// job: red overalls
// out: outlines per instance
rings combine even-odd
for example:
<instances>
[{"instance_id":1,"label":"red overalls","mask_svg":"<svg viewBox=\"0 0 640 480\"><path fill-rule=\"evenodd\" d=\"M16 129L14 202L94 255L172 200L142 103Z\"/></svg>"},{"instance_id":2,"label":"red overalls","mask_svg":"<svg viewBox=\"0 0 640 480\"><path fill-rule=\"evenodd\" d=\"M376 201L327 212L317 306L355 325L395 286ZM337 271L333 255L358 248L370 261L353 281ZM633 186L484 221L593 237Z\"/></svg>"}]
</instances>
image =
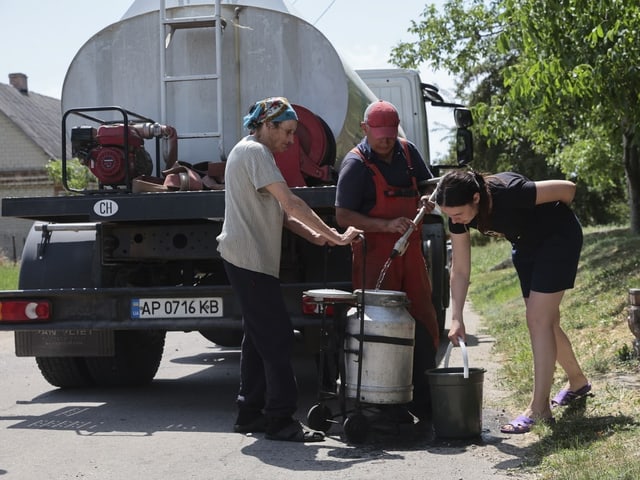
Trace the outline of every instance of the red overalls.
<instances>
[{"instance_id":1,"label":"red overalls","mask_svg":"<svg viewBox=\"0 0 640 480\"><path fill-rule=\"evenodd\" d=\"M393 260L379 289L405 292L410 302L408 310L413 318L425 326L437 349L439 338L439 329L435 310L432 303L432 290L422 250L422 242L421 225L409 236L409 244L403 256L397 256ZM376 193L376 204L367 215L378 218L388 218L407 217L413 219L416 215L419 195L415 178L412 176L412 191L409 197L406 188L391 187L376 166L365 158L356 147L352 151L360 156L368 167L372 170ZM395 243L401 237L400 233L365 232L366 259L365 272L365 289L375 289L384 263L389 259ZM352 282L354 290L363 288L363 265L362 261L363 247L362 242L353 244L353 257ZM404 149L406 160L410 167L410 156L406 145L401 142Z\"/></svg>"}]
</instances>

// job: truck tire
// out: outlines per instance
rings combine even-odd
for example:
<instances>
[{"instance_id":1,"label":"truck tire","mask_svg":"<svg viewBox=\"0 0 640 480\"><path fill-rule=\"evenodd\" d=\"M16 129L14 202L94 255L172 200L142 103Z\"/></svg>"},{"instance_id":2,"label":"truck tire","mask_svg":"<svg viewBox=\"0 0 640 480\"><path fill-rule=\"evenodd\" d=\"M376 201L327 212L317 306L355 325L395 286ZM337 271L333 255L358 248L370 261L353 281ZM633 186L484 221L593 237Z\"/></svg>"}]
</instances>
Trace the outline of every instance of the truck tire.
<instances>
[{"instance_id":1,"label":"truck tire","mask_svg":"<svg viewBox=\"0 0 640 480\"><path fill-rule=\"evenodd\" d=\"M42 375L51 385L61 388L75 388L88 387L94 385L94 381L89 373L83 358L73 357L36 357L36 361Z\"/></svg>"},{"instance_id":2,"label":"truck tire","mask_svg":"<svg viewBox=\"0 0 640 480\"><path fill-rule=\"evenodd\" d=\"M427 265L432 287L432 299L436 314L440 332L445 331L446 309L449 304L449 273L446 260L447 258L446 242L444 234L444 229L442 223L423 225L423 252Z\"/></svg>"},{"instance_id":3,"label":"truck tire","mask_svg":"<svg viewBox=\"0 0 640 480\"><path fill-rule=\"evenodd\" d=\"M162 331L114 331L115 355L110 357L85 357L86 366L95 384L99 386L115 387L128 386L138 386L150 383L153 379L159 367L163 352L166 332Z\"/></svg>"}]
</instances>

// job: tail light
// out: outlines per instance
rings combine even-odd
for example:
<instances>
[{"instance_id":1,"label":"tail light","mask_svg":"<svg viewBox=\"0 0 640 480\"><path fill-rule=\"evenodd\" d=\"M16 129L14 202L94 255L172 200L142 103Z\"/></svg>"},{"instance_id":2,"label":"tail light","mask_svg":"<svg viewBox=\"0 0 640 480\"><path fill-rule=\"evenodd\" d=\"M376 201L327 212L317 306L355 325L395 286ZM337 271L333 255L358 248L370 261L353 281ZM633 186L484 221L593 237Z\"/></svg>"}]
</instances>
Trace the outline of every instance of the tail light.
<instances>
[{"instance_id":1,"label":"tail light","mask_svg":"<svg viewBox=\"0 0 640 480\"><path fill-rule=\"evenodd\" d=\"M0 301L0 322L44 321L50 319L51 304L47 301L41 300L12 300L8 301Z\"/></svg>"},{"instance_id":2,"label":"tail light","mask_svg":"<svg viewBox=\"0 0 640 480\"><path fill-rule=\"evenodd\" d=\"M316 314L320 315L324 313L327 316L334 316L334 306L331 304L324 304L319 302L312 297L307 296L303 296L302 301L302 308L303 314L308 315L312 315Z\"/></svg>"}]
</instances>

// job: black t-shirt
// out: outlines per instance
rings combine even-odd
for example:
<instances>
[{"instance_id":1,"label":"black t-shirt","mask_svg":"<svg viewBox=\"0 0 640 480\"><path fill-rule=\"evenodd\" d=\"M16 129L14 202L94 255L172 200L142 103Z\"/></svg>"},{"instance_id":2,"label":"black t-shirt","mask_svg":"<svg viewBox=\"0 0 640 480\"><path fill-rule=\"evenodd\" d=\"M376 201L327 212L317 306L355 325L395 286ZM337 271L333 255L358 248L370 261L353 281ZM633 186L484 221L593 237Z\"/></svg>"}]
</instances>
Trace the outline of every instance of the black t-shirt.
<instances>
[{"instance_id":1,"label":"black t-shirt","mask_svg":"<svg viewBox=\"0 0 640 480\"><path fill-rule=\"evenodd\" d=\"M575 221L575 217L569 207L561 202L555 202L536 205L536 188L535 183L522 175L510 172L501 172L487 177L487 181L492 198L492 210L490 214L490 224L486 235L503 236L514 244L523 245L533 245L545 238L551 233L562 227L567 221ZM477 229L477 217L467 225L455 224L449 220L449 228L451 233L464 233L469 227Z\"/></svg>"},{"instance_id":2,"label":"black t-shirt","mask_svg":"<svg viewBox=\"0 0 640 480\"><path fill-rule=\"evenodd\" d=\"M367 214L376 205L376 196L375 185L372 177L373 172L357 154L349 152L345 157L341 165L337 188L335 206ZM370 147L366 138L357 146L367 159L375 164L389 185L400 188L411 188L413 176L418 183L434 177L431 173L414 144L408 141L407 145L411 159L408 165L401 143L397 139L391 164L380 160Z\"/></svg>"}]
</instances>

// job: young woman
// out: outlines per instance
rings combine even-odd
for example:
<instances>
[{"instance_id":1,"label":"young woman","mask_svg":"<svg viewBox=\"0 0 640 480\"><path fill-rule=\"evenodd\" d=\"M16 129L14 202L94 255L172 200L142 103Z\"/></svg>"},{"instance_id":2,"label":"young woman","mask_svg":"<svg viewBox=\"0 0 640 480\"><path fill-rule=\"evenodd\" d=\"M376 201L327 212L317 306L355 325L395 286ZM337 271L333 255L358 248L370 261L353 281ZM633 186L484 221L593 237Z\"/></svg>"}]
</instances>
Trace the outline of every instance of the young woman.
<instances>
[{"instance_id":1,"label":"young woman","mask_svg":"<svg viewBox=\"0 0 640 480\"><path fill-rule=\"evenodd\" d=\"M560 180L532 181L519 174L506 172L486 176L470 170L448 172L441 180L434 195L435 202L449 218L452 246L451 290L452 300L452 320L449 337L454 344L458 344L458 337L465 339L463 308L468 289L471 266L471 246L469 228L475 228L485 235L504 237L512 243L512 258L519 278L526 309L526 316L534 362L534 384L532 398L526 409L516 418L501 428L502 433L527 433L535 422L553 423L551 407L565 405L589 393L591 386L580 367L568 338L560 326L560 303L566 289L573 288L582 244L582 228L569 206L575 196L575 186L572 182ZM566 386L550 403L550 397L556 360L569 378Z\"/></svg>"}]
</instances>

